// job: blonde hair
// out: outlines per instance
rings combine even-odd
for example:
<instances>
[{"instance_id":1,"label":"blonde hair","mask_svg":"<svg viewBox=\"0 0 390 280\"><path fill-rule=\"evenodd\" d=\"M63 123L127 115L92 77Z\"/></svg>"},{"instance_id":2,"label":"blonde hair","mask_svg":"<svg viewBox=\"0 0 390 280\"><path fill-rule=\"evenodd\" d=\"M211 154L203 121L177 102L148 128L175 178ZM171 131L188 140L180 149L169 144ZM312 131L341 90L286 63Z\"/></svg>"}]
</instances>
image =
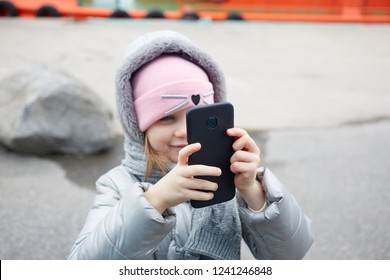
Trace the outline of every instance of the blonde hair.
<instances>
[{"instance_id":1,"label":"blonde hair","mask_svg":"<svg viewBox=\"0 0 390 280\"><path fill-rule=\"evenodd\" d=\"M153 170L156 170L161 172L164 174L168 174L167 165L171 163L171 161L164 155L155 151L151 146L145 133L144 151L145 151L146 158L145 179L144 177L145 181L151 176Z\"/></svg>"}]
</instances>

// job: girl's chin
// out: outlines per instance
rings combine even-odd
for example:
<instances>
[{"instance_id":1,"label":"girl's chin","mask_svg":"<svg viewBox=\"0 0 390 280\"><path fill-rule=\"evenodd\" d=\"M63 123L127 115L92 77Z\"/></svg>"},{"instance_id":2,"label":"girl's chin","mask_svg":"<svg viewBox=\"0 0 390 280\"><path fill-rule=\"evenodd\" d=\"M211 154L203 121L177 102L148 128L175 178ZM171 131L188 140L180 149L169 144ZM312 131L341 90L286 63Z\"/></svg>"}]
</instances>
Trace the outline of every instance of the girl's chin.
<instances>
[{"instance_id":1,"label":"girl's chin","mask_svg":"<svg viewBox=\"0 0 390 280\"><path fill-rule=\"evenodd\" d=\"M179 153L177 152L175 153L171 153L170 157L169 155L169 159L172 163L176 164L178 161L178 157Z\"/></svg>"}]
</instances>

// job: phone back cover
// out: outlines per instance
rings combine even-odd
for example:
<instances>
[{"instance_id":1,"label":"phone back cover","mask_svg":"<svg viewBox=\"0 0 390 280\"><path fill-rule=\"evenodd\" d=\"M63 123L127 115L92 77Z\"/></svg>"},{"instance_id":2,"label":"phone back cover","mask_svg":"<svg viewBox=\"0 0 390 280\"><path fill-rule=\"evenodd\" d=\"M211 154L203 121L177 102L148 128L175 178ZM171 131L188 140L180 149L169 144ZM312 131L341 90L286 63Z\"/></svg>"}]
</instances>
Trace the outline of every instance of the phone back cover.
<instances>
[{"instance_id":1,"label":"phone back cover","mask_svg":"<svg viewBox=\"0 0 390 280\"><path fill-rule=\"evenodd\" d=\"M232 199L235 195L234 175L230 170L230 159L234 152L232 146L234 142L233 138L227 135L226 129L234 127L234 110L232 104L225 102L191 108L187 113L187 136L189 144L198 142L201 143L201 150L191 155L189 161L189 165L199 164L219 167L222 171L222 175L218 177L204 176L198 176L200 178L218 183L218 188L214 195L214 199L207 201L198 201L192 200L191 205L196 208L203 207L223 202ZM217 124L215 128L210 128L210 124L213 125L216 118Z\"/></svg>"}]
</instances>

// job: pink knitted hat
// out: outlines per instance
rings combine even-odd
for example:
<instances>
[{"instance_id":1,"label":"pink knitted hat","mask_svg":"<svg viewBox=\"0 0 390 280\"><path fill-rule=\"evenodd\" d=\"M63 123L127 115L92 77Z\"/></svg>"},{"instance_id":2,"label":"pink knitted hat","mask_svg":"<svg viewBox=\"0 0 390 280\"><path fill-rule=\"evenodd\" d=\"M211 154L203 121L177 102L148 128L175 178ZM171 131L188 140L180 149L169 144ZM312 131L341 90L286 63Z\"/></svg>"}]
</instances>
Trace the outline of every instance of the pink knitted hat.
<instances>
[{"instance_id":1,"label":"pink knitted hat","mask_svg":"<svg viewBox=\"0 0 390 280\"><path fill-rule=\"evenodd\" d=\"M214 103L214 95L213 86L210 82L207 75L203 69L187 60L177 55L163 55L146 64L136 72L131 81L133 90L134 104L140 130L144 132L155 122L179 110L203 104L209 104Z\"/></svg>"}]
</instances>

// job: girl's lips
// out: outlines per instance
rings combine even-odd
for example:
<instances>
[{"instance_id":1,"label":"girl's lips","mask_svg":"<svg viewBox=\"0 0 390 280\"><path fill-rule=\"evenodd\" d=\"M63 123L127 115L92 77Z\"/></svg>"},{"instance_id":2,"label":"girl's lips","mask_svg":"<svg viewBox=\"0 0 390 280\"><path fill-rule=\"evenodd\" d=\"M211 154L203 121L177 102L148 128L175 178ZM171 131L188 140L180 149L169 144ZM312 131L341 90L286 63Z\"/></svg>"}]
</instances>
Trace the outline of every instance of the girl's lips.
<instances>
[{"instance_id":1,"label":"girl's lips","mask_svg":"<svg viewBox=\"0 0 390 280\"><path fill-rule=\"evenodd\" d=\"M171 147L177 149L181 150L183 148L187 146L187 144L181 144L177 145L171 145Z\"/></svg>"}]
</instances>

